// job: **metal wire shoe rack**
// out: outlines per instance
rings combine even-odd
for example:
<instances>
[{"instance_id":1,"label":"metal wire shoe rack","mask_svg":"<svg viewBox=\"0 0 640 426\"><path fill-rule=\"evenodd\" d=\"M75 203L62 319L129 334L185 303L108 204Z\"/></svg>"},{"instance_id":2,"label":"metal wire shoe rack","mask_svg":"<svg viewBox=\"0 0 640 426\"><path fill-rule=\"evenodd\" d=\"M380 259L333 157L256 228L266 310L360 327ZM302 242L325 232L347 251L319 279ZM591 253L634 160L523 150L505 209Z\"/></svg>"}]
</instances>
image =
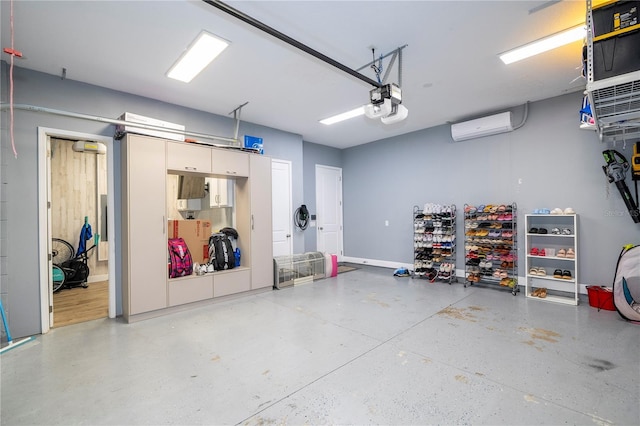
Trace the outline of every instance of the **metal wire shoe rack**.
<instances>
[{"instance_id":1,"label":"metal wire shoe rack","mask_svg":"<svg viewBox=\"0 0 640 426\"><path fill-rule=\"evenodd\" d=\"M514 297L519 290L517 283L518 278L517 253L517 208L516 203L510 204L492 204L473 206L464 204L465 230L465 286L479 283L495 285L510 289Z\"/></svg>"},{"instance_id":2,"label":"metal wire shoe rack","mask_svg":"<svg viewBox=\"0 0 640 426\"><path fill-rule=\"evenodd\" d=\"M421 210L419 206L413 206L414 244L414 277L428 279L431 283L440 280L448 283L457 282L455 261L456 257L456 208L455 204L443 205L428 203Z\"/></svg>"}]
</instances>

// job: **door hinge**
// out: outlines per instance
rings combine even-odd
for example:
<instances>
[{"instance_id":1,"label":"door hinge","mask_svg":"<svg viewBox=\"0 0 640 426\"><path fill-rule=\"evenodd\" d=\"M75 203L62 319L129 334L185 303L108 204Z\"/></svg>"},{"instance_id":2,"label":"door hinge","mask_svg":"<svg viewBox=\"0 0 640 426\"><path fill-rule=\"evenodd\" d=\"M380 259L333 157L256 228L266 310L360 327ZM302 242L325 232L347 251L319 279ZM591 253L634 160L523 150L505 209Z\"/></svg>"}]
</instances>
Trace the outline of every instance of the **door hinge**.
<instances>
[{"instance_id":1,"label":"door hinge","mask_svg":"<svg viewBox=\"0 0 640 426\"><path fill-rule=\"evenodd\" d=\"M49 201L47 201L47 208L50 209L51 207L51 202Z\"/></svg>"},{"instance_id":2,"label":"door hinge","mask_svg":"<svg viewBox=\"0 0 640 426\"><path fill-rule=\"evenodd\" d=\"M52 261L52 254L50 253L48 253L48 261Z\"/></svg>"},{"instance_id":3,"label":"door hinge","mask_svg":"<svg viewBox=\"0 0 640 426\"><path fill-rule=\"evenodd\" d=\"M53 307L51 304L49 307L49 313L52 313L53 311Z\"/></svg>"}]
</instances>

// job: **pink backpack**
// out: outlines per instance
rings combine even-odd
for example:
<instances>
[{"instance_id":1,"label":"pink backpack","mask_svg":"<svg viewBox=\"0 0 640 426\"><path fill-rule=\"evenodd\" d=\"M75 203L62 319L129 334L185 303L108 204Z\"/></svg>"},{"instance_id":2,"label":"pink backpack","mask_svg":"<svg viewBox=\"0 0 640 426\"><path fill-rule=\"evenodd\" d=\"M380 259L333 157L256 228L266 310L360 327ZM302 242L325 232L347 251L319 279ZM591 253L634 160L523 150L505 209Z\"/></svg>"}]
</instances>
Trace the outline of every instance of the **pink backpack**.
<instances>
[{"instance_id":1,"label":"pink backpack","mask_svg":"<svg viewBox=\"0 0 640 426\"><path fill-rule=\"evenodd\" d=\"M193 265L192 258L186 243L182 238L173 238L168 240L168 248L170 264L169 274L169 278L173 278L191 275L193 271Z\"/></svg>"}]
</instances>

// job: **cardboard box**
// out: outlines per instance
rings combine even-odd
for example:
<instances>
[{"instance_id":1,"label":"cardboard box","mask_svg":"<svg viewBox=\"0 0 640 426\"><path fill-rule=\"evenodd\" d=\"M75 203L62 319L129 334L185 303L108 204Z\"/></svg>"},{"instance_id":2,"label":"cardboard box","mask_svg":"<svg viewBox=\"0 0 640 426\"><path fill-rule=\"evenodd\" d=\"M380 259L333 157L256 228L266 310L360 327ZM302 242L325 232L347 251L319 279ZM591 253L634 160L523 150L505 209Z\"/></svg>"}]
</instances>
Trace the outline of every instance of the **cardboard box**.
<instances>
[{"instance_id":1,"label":"cardboard box","mask_svg":"<svg viewBox=\"0 0 640 426\"><path fill-rule=\"evenodd\" d=\"M208 258L208 241L211 234L211 221L193 219L195 220L168 220L168 238L183 238L192 256L193 262L202 263Z\"/></svg>"},{"instance_id":2,"label":"cardboard box","mask_svg":"<svg viewBox=\"0 0 640 426\"><path fill-rule=\"evenodd\" d=\"M155 130L137 127L133 125L126 125L118 124L116 128L116 133L122 135L126 133L133 133L180 141L185 141L185 135L183 134L170 132L164 132L160 130ZM125 112L117 119L122 121L134 122L158 127L185 131L185 126L169 122L147 117L129 112Z\"/></svg>"}]
</instances>

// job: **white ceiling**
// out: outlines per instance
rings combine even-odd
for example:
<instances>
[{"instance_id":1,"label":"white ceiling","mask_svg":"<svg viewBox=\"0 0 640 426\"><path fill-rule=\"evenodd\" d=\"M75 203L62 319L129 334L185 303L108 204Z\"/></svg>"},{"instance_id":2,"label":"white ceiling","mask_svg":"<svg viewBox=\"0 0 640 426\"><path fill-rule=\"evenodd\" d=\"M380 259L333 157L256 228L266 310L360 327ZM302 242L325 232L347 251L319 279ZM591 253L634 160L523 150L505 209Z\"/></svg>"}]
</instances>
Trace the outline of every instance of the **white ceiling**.
<instances>
[{"instance_id":1,"label":"white ceiling","mask_svg":"<svg viewBox=\"0 0 640 426\"><path fill-rule=\"evenodd\" d=\"M65 67L67 78L226 116L239 105L249 102L242 110L242 120L300 134L305 141L341 148L349 147L438 125L498 112L534 101L585 89L585 81L581 76L581 41L508 66L499 61L497 54L585 21L586 1L227 1L231 6L354 70L372 61L372 45L379 56L404 45L402 78L403 104L410 110L407 120L390 126L363 116L328 127L317 120L367 104L372 86L201 1L22 1L14 0L15 48L25 55L15 65L59 76ZM232 42L229 48L189 85L170 79L164 74L203 28ZM9 0L1 1L2 47L10 47ZM387 82L397 82L397 70L394 66ZM375 80L375 74L367 68L361 72ZM2 59L8 62L10 57L3 52ZM74 111L91 114L95 111Z\"/></svg>"}]
</instances>

